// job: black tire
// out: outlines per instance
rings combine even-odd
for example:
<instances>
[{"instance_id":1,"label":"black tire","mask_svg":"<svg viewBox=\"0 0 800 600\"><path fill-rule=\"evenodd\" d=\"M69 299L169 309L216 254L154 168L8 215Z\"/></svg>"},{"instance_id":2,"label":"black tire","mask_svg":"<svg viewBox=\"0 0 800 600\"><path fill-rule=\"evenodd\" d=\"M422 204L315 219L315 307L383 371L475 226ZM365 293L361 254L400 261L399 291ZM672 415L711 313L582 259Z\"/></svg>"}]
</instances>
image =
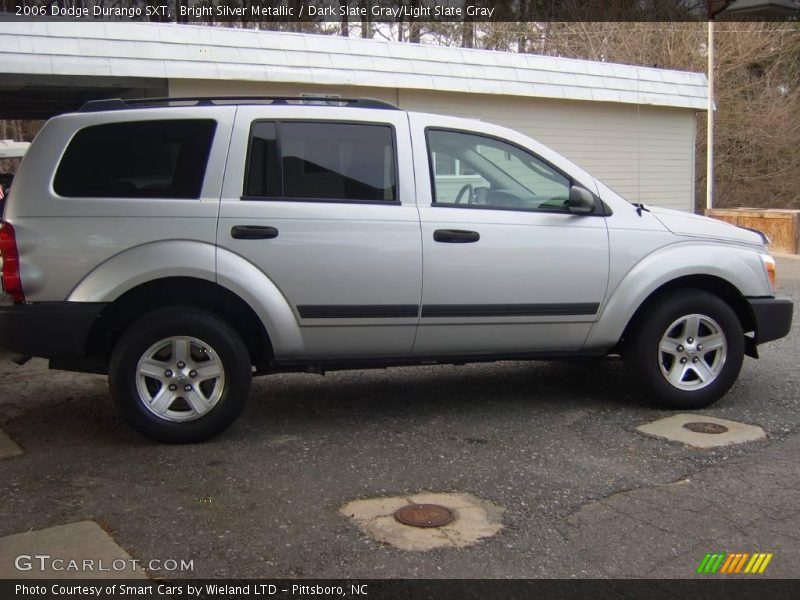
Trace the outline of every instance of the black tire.
<instances>
[{"instance_id":1,"label":"black tire","mask_svg":"<svg viewBox=\"0 0 800 600\"><path fill-rule=\"evenodd\" d=\"M248 396L252 375L249 353L240 336L229 324L211 312L189 307L178 306L160 309L149 313L128 327L114 348L109 367L109 384L112 397L122 417L134 430L154 441L165 443L193 443L205 441L224 431L239 415ZM158 390L162 384L138 377L138 366L145 353L160 341L177 336L193 338L204 343L198 360L209 359L209 354L216 354L214 365L221 365L222 377L211 381L217 400L208 411L189 420L175 421L158 415L148 407L137 386L155 386ZM183 406L171 403L167 409L176 415L189 407L189 403L179 398L175 401ZM174 375L176 387L194 383L187 374ZM198 353L198 346L189 345L190 353ZM198 370L208 363L196 362Z\"/></svg>"},{"instance_id":2,"label":"black tire","mask_svg":"<svg viewBox=\"0 0 800 600\"><path fill-rule=\"evenodd\" d=\"M685 289L675 291L650 303L628 332L624 355L625 363L629 370L658 403L667 408L679 410L706 408L723 396L732 386L741 370L744 354L744 337L741 324L736 314L726 302L714 295L700 290ZM692 385L691 378L695 378L695 385L706 385L697 389L684 389L671 384L662 372L662 364L666 370L678 359L659 351L661 341L671 324L685 316L695 314L703 315L713 320L719 327L724 335L726 344L726 355L715 377L707 384L702 383L696 373L690 371L685 377L689 380L683 385ZM682 354L689 364L697 358L706 362L715 360L713 353L700 359L698 354ZM681 329L672 330L672 334Z\"/></svg>"}]
</instances>

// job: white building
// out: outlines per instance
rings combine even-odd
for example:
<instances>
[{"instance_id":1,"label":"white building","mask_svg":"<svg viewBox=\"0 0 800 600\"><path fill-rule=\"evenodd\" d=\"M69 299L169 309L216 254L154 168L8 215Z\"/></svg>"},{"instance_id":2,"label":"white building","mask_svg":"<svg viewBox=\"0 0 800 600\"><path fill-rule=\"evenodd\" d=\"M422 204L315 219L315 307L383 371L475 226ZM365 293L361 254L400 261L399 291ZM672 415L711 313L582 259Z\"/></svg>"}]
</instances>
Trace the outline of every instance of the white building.
<instances>
[{"instance_id":1,"label":"white building","mask_svg":"<svg viewBox=\"0 0 800 600\"><path fill-rule=\"evenodd\" d=\"M696 112L706 110L707 80L703 74L541 56L325 36L171 24L138 23L0 22L0 118L44 116L75 108L88 98L128 96L263 95L337 94L346 97L370 97L390 101L405 109L479 118L519 130L563 153L629 199L691 211L694 203Z\"/></svg>"}]
</instances>

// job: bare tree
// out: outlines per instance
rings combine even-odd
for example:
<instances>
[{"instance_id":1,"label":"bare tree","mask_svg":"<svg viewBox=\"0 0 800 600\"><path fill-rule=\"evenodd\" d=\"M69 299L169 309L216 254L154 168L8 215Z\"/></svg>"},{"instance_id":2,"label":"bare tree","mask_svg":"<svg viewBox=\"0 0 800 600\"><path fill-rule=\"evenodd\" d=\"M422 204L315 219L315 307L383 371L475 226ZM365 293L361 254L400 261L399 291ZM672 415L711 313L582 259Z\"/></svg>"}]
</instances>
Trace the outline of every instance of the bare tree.
<instances>
[{"instance_id":1,"label":"bare tree","mask_svg":"<svg viewBox=\"0 0 800 600\"><path fill-rule=\"evenodd\" d=\"M340 27L340 35L344 37L349 37L350 31L349 22L349 18L345 10L341 18ZM340 9L345 9L347 8L348 0L339 0L339 5Z\"/></svg>"},{"instance_id":2,"label":"bare tree","mask_svg":"<svg viewBox=\"0 0 800 600\"><path fill-rule=\"evenodd\" d=\"M419 20L413 19L409 24L409 42L414 43L420 43L421 39L421 25ZM415 10L420 8L420 0L410 0L410 7Z\"/></svg>"},{"instance_id":3,"label":"bare tree","mask_svg":"<svg viewBox=\"0 0 800 600\"><path fill-rule=\"evenodd\" d=\"M362 17L361 18L361 37L367 39L371 39L373 36L371 18L371 8L372 2L369 0L360 0L359 5L361 8Z\"/></svg>"},{"instance_id":4,"label":"bare tree","mask_svg":"<svg viewBox=\"0 0 800 600\"><path fill-rule=\"evenodd\" d=\"M461 46L465 48L475 48L475 33L476 35L475 23L471 18L465 17L461 27Z\"/></svg>"}]
</instances>

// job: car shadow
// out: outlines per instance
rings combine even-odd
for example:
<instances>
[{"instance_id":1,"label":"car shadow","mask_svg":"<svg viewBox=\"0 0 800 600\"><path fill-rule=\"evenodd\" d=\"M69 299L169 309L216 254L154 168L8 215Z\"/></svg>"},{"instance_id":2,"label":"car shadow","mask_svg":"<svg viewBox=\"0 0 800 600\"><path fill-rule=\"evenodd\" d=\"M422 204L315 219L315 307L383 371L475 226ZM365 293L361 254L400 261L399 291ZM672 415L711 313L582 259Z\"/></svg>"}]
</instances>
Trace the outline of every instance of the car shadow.
<instances>
[{"instance_id":1,"label":"car shadow","mask_svg":"<svg viewBox=\"0 0 800 600\"><path fill-rule=\"evenodd\" d=\"M330 372L323 376L299 373L270 375L256 378L243 414L233 428L219 438L224 439L237 430L236 438L245 437L255 430L268 434L286 435L319 427L351 426L356 420L361 427L408 421L409 417L428 419L444 418L481 419L489 412L496 418L543 417L576 408L598 411L646 404L631 383L620 360L582 360L558 362L514 362L480 363L461 366L444 365ZM51 450L58 447L76 448L91 445L149 445L148 441L129 430L119 417L107 393L84 396L59 389L50 393L48 398L38 397L1 425L24 445L30 440L44 441Z\"/></svg>"},{"instance_id":2,"label":"car shadow","mask_svg":"<svg viewBox=\"0 0 800 600\"><path fill-rule=\"evenodd\" d=\"M643 404L620 360L584 360L566 362L503 362L453 366L447 365L395 368L381 370L332 372L322 376L310 374L277 374L255 379L247 411L252 418L289 419L337 419L357 414L364 419L394 417L409 413L445 414L475 410L482 411L489 405L494 411L515 410L522 406L544 412L570 407L604 408Z\"/></svg>"}]
</instances>

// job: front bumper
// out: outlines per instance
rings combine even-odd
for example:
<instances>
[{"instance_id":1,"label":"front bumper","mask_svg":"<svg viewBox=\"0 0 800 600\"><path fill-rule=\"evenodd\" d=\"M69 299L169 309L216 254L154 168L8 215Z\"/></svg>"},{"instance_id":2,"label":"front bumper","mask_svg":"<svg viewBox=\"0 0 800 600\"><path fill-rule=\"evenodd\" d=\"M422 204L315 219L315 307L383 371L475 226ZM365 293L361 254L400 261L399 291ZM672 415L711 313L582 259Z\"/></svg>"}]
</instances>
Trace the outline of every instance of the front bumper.
<instances>
[{"instance_id":1,"label":"front bumper","mask_svg":"<svg viewBox=\"0 0 800 600\"><path fill-rule=\"evenodd\" d=\"M79 359L83 357L86 349L86 342L92 327L106 303L49 302L45 303L0 306L0 348L25 355L46 358Z\"/></svg>"},{"instance_id":2,"label":"front bumper","mask_svg":"<svg viewBox=\"0 0 800 600\"><path fill-rule=\"evenodd\" d=\"M793 309L793 302L787 298L747 298L754 316L755 332L755 343L760 344L785 337L789 332L791 328Z\"/></svg>"}]
</instances>

